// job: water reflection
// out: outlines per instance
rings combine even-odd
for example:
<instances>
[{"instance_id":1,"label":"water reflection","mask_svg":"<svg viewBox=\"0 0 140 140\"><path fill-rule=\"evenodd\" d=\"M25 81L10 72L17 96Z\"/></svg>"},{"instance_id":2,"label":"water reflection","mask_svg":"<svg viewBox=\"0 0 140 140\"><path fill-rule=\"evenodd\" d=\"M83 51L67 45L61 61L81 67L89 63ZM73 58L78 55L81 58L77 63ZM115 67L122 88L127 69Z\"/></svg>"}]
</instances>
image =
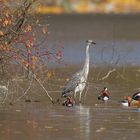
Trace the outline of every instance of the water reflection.
<instances>
[{"instance_id":1,"label":"water reflection","mask_svg":"<svg viewBox=\"0 0 140 140\"><path fill-rule=\"evenodd\" d=\"M76 114L77 116L78 114L78 118L80 126L80 139L86 140L90 140L90 108L82 105L80 105L77 107Z\"/></svg>"}]
</instances>

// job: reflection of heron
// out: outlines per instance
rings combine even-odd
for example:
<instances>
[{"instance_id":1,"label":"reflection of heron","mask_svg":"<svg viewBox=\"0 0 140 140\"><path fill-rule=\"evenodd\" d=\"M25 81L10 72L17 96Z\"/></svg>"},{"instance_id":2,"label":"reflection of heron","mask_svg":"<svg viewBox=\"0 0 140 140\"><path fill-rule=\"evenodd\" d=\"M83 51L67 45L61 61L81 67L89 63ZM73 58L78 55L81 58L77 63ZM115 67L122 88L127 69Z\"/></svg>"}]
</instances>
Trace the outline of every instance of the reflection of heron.
<instances>
[{"instance_id":1,"label":"reflection of heron","mask_svg":"<svg viewBox=\"0 0 140 140\"><path fill-rule=\"evenodd\" d=\"M86 43L86 56L85 63L83 69L73 75L67 83L64 88L62 94L63 97L67 96L69 93L74 92L74 94L75 92L74 97L76 97L76 93L79 92L80 93L79 100L80 102L81 100L81 96L82 92L84 89L86 85L88 75L89 71L89 47L93 44L97 44L95 43L91 40L87 40Z\"/></svg>"},{"instance_id":2,"label":"reflection of heron","mask_svg":"<svg viewBox=\"0 0 140 140\"><path fill-rule=\"evenodd\" d=\"M77 107L76 114L79 116L77 118L79 122L80 127L79 138L80 140L80 138L85 140L89 140L90 138L90 133L91 135L90 130L91 130L90 127L91 122L90 121L90 109L91 108L87 107L81 105Z\"/></svg>"}]
</instances>

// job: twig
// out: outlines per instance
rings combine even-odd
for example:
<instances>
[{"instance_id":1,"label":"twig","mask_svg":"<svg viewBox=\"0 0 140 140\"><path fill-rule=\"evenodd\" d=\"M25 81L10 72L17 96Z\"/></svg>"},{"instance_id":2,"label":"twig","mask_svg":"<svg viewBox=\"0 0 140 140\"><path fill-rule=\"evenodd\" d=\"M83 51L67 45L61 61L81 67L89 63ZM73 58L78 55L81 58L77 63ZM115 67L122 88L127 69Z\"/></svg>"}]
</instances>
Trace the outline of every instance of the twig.
<instances>
[{"instance_id":1,"label":"twig","mask_svg":"<svg viewBox=\"0 0 140 140\"><path fill-rule=\"evenodd\" d=\"M14 101L14 103L18 101L26 95L30 89L33 81L33 77L31 81L30 82L30 83L28 87L23 94L23 95L18 98Z\"/></svg>"},{"instance_id":2,"label":"twig","mask_svg":"<svg viewBox=\"0 0 140 140\"><path fill-rule=\"evenodd\" d=\"M55 93L53 92L57 93L61 93L63 91L47 91L50 93Z\"/></svg>"},{"instance_id":3,"label":"twig","mask_svg":"<svg viewBox=\"0 0 140 140\"><path fill-rule=\"evenodd\" d=\"M114 67L113 69L108 71L108 72L105 76L100 79L100 80L104 80L108 78L112 72L116 71L116 69Z\"/></svg>"},{"instance_id":4,"label":"twig","mask_svg":"<svg viewBox=\"0 0 140 140\"><path fill-rule=\"evenodd\" d=\"M33 74L33 76L35 79L43 89L53 104L54 104L54 102L52 98L49 94L45 87L44 87L39 79L37 79L35 74Z\"/></svg>"},{"instance_id":5,"label":"twig","mask_svg":"<svg viewBox=\"0 0 140 140\"><path fill-rule=\"evenodd\" d=\"M4 103L7 98L8 93L8 89L5 94L5 96L2 102L2 105ZM9 80L7 84L7 90L9 86Z\"/></svg>"},{"instance_id":6,"label":"twig","mask_svg":"<svg viewBox=\"0 0 140 140\"><path fill-rule=\"evenodd\" d=\"M53 98L51 97L46 89L41 82L37 77L31 70L30 72L35 80L36 80L43 89L53 104L54 104ZM29 70L24 66L23 68L27 71ZM18 63L22 66L23 66L20 62Z\"/></svg>"},{"instance_id":7,"label":"twig","mask_svg":"<svg viewBox=\"0 0 140 140\"><path fill-rule=\"evenodd\" d=\"M122 74L118 71L116 71L117 73L122 79L127 81L128 83L128 81L131 82L133 81L131 80L130 80L127 78Z\"/></svg>"}]
</instances>

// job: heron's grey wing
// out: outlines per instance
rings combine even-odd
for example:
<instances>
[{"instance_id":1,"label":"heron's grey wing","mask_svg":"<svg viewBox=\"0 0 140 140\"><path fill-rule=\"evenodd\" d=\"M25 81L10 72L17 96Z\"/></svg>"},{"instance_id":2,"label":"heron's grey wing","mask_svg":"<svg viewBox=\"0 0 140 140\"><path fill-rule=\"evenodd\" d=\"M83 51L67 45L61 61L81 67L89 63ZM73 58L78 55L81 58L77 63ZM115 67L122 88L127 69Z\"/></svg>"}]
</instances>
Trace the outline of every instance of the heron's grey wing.
<instances>
[{"instance_id":1,"label":"heron's grey wing","mask_svg":"<svg viewBox=\"0 0 140 140\"><path fill-rule=\"evenodd\" d=\"M79 85L80 81L80 75L81 77L80 72L76 72L78 73L74 74L66 84L63 90L62 95L63 96L70 92L75 90L75 88Z\"/></svg>"}]
</instances>

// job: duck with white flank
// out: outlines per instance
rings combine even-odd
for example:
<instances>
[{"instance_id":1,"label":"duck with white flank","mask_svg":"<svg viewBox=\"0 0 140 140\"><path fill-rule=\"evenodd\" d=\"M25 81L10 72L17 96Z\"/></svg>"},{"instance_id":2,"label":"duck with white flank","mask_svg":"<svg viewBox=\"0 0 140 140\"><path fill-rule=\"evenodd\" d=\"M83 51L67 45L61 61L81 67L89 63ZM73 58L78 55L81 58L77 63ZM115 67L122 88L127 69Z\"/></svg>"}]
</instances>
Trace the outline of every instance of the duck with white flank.
<instances>
[{"instance_id":1,"label":"duck with white flank","mask_svg":"<svg viewBox=\"0 0 140 140\"><path fill-rule=\"evenodd\" d=\"M140 92L136 92L138 93L134 93L131 98L130 96L124 97L126 98L122 101L121 102L122 105L128 107L140 107Z\"/></svg>"},{"instance_id":2,"label":"duck with white flank","mask_svg":"<svg viewBox=\"0 0 140 140\"><path fill-rule=\"evenodd\" d=\"M107 88L108 87L104 87L104 89L103 89L98 97L98 100L106 101L109 100L110 96L110 94Z\"/></svg>"},{"instance_id":3,"label":"duck with white flank","mask_svg":"<svg viewBox=\"0 0 140 140\"><path fill-rule=\"evenodd\" d=\"M71 96L68 96L64 102L62 104L63 106L72 107L74 105L74 101L73 101Z\"/></svg>"}]
</instances>

